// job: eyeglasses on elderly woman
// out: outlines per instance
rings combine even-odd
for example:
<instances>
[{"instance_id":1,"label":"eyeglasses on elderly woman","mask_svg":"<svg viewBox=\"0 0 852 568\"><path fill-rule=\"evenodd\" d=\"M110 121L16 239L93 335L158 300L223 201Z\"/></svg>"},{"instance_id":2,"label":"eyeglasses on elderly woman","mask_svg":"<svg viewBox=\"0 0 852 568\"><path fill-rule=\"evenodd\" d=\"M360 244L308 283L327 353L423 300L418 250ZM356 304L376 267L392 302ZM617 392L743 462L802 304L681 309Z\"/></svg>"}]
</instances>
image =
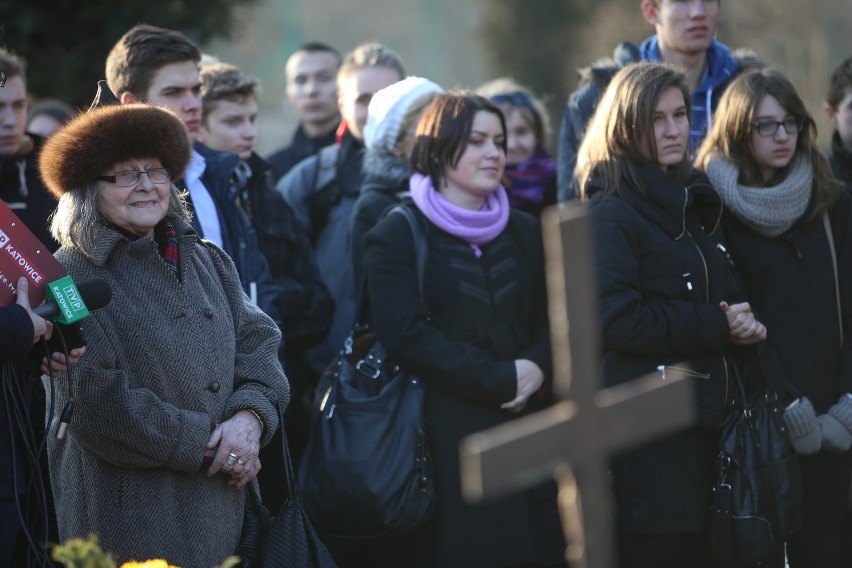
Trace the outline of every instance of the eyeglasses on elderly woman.
<instances>
[{"instance_id":1,"label":"eyeglasses on elderly woman","mask_svg":"<svg viewBox=\"0 0 852 568\"><path fill-rule=\"evenodd\" d=\"M170 171L166 168L152 168L146 171L132 170L126 170L118 172L114 175L110 176L97 176L98 180L111 182L121 187L130 187L136 185L139 181L142 174L146 174L152 183L158 184L170 182Z\"/></svg>"}]
</instances>

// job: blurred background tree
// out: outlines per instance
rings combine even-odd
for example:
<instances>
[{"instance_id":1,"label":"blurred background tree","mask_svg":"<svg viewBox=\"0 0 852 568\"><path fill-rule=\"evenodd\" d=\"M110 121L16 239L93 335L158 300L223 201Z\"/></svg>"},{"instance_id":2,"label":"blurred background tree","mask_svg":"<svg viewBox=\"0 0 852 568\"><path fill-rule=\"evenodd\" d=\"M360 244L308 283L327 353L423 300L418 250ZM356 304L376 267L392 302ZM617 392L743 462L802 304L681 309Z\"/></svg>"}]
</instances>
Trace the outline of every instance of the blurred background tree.
<instances>
[{"instance_id":1,"label":"blurred background tree","mask_svg":"<svg viewBox=\"0 0 852 568\"><path fill-rule=\"evenodd\" d=\"M142 22L180 30L198 42L203 43L218 37L233 38L243 27L244 21L240 19L241 7L256 4L258 0L94 0L80 2L75 0L0 0L0 43L27 58L28 89L36 97L57 97L76 107L86 107L94 97L97 80L103 79L106 56L119 37L136 24Z\"/></svg>"}]
</instances>

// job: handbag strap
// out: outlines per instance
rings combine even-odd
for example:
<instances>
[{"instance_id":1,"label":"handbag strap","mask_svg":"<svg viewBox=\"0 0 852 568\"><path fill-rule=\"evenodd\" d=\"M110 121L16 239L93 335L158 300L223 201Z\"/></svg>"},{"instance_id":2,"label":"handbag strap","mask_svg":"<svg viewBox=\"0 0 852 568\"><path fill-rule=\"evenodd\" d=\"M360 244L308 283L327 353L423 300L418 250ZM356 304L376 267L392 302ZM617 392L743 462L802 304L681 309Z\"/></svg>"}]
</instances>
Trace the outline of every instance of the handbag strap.
<instances>
[{"instance_id":1,"label":"handbag strap","mask_svg":"<svg viewBox=\"0 0 852 568\"><path fill-rule=\"evenodd\" d=\"M297 495L296 480L292 458L289 449L288 439L285 427L285 409L280 400L276 400L275 406L278 414L285 478L286 499L292 499ZM262 502L260 498L259 487L257 483L257 476L247 486L249 491L256 493L258 500ZM254 378L244 380L244 382L256 383L270 390L272 390L269 384L262 380Z\"/></svg>"},{"instance_id":2,"label":"handbag strap","mask_svg":"<svg viewBox=\"0 0 852 568\"><path fill-rule=\"evenodd\" d=\"M423 310L428 313L428 309L425 299L425 270L428 258L428 243L425 229L410 206L404 203L399 203L388 208L382 215L380 219L392 214L401 214L407 220L412 232L414 243L416 268L420 305ZM363 311L367 298L367 282L366 269L357 285L357 294L359 314ZM356 327L360 326L356 322Z\"/></svg>"},{"instance_id":3,"label":"handbag strap","mask_svg":"<svg viewBox=\"0 0 852 568\"><path fill-rule=\"evenodd\" d=\"M831 254L835 284L835 292L838 315L838 319L840 335L840 342L843 343L844 334L839 285L838 269L835 244L832 231L829 217L827 212L823 212L823 225L826 233Z\"/></svg>"},{"instance_id":4,"label":"handbag strap","mask_svg":"<svg viewBox=\"0 0 852 568\"><path fill-rule=\"evenodd\" d=\"M428 253L428 244L426 235L420 222L415 214L409 206L403 204L399 204L392 207L388 214L402 214L409 223L413 236L415 251L416 270L418 281L418 287L420 304L424 311L428 311L426 307L425 296L425 270Z\"/></svg>"}]
</instances>

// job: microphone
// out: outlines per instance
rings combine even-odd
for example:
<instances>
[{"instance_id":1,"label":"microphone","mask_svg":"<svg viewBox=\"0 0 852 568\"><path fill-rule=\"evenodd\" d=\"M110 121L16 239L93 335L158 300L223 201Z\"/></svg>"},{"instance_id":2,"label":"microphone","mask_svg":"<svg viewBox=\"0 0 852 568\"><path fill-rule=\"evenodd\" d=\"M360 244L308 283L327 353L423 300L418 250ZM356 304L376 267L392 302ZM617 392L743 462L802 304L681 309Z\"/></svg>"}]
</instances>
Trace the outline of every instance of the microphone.
<instances>
[{"instance_id":1,"label":"microphone","mask_svg":"<svg viewBox=\"0 0 852 568\"><path fill-rule=\"evenodd\" d=\"M110 302L112 294L110 286L105 280L98 278L87 280L76 286L69 275L49 284L47 300L44 304L33 308L33 312L45 319L55 321L59 324L75 324L68 329L75 329L79 337L79 320L89 316L89 311L101 308ZM73 383L69 382L68 398L61 414L56 436L60 440L64 439L72 417L74 404ZM63 350L66 346L63 337ZM59 335L62 339L61 329Z\"/></svg>"},{"instance_id":2,"label":"microphone","mask_svg":"<svg viewBox=\"0 0 852 568\"><path fill-rule=\"evenodd\" d=\"M94 278L80 283L76 288L79 293L79 297L87 310L95 310L103 307L110 302L112 293L109 285L105 280L98 278ZM62 303L73 303L73 298L69 300L63 296L59 296L59 301L49 301L32 309L33 312L45 319L52 321L62 317L68 308L59 304Z\"/></svg>"}]
</instances>

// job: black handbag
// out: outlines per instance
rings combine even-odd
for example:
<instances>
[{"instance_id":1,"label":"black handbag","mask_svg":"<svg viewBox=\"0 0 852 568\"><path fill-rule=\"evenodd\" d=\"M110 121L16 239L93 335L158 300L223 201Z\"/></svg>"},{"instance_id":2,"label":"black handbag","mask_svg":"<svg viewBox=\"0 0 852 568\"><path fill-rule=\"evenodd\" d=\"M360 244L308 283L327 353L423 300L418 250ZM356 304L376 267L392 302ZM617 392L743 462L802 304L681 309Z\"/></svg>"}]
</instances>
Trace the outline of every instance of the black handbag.
<instances>
[{"instance_id":1,"label":"black handbag","mask_svg":"<svg viewBox=\"0 0 852 568\"><path fill-rule=\"evenodd\" d=\"M721 430L718 480L713 488L712 543L715 554L721 559L734 565L753 566L773 553L798 527L801 521L802 487L797 455L788 437L783 419L784 406L772 388L767 385L762 365L758 363L765 387L758 392L747 395L743 380L736 366L732 366L737 392L727 407Z\"/></svg>"},{"instance_id":2,"label":"black handbag","mask_svg":"<svg viewBox=\"0 0 852 568\"><path fill-rule=\"evenodd\" d=\"M435 497L431 462L426 441L424 411L425 385L387 357L383 346L370 331L363 329L350 335L337 359L319 381L317 392L317 410L299 468L299 485L307 513L323 536L339 540L391 537L410 533L427 521L434 507ZM395 206L389 213L400 212L410 222L414 237L421 303L425 308L423 286L427 247L426 238L414 213L407 206Z\"/></svg>"},{"instance_id":3,"label":"black handbag","mask_svg":"<svg viewBox=\"0 0 852 568\"><path fill-rule=\"evenodd\" d=\"M284 416L279 404L279 421L281 432L286 490L286 497L274 518L262 501L257 480L253 479L246 488L246 502L244 522L239 547L236 553L240 558L243 568L336 568L336 563L312 525L302 506L296 484L292 461L284 428Z\"/></svg>"}]
</instances>

